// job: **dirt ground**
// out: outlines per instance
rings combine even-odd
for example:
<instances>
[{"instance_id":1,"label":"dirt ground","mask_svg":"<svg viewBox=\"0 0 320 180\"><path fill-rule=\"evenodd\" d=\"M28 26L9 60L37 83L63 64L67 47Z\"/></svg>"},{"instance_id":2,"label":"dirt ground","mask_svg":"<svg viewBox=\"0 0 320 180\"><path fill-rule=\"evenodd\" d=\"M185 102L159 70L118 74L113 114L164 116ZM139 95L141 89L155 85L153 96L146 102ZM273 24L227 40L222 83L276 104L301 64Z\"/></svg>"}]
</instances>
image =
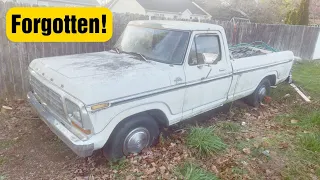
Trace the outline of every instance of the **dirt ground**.
<instances>
[{"instance_id":1,"label":"dirt ground","mask_svg":"<svg viewBox=\"0 0 320 180\"><path fill-rule=\"evenodd\" d=\"M180 164L187 161L197 163L203 168L215 174L221 179L283 179L282 171L286 164L286 159L276 151L269 151L264 155L257 152L262 148L266 149L271 144L263 140L273 138L274 132L291 131L273 121L276 116L288 113L287 102L277 103L263 106L258 109L249 107L240 101L232 105L232 111L228 108L206 113L186 122L164 130L157 146L143 151L140 155L132 156L117 163L108 163L99 150L90 158L79 158L51 132L49 128L41 121L26 102L22 101L7 102L3 101L0 107L4 105L12 107L14 109L0 114L0 179L106 179L183 179L175 170ZM221 136L230 146L226 151L207 157L198 156L195 150L185 145L185 137L190 126L211 126L217 123L226 121L238 124L241 128L241 132L221 132ZM278 149L286 149L288 143L284 142L276 145ZM255 142L250 145L251 149L247 148L251 142ZM293 101L289 103L300 103Z\"/></svg>"}]
</instances>

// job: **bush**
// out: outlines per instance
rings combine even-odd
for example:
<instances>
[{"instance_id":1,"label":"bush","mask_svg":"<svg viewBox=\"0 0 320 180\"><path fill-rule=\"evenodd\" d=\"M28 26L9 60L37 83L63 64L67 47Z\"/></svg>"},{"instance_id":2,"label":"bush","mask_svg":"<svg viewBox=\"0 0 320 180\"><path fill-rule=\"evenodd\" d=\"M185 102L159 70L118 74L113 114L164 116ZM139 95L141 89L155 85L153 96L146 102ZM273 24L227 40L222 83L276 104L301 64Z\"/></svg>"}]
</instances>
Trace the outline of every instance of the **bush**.
<instances>
[{"instance_id":1,"label":"bush","mask_svg":"<svg viewBox=\"0 0 320 180\"><path fill-rule=\"evenodd\" d=\"M219 152L225 149L227 146L221 139L221 138L215 135L214 134L213 128L209 127L210 128L205 128L195 127L191 129L191 131L187 137L187 145L190 147L197 149L201 154L206 155Z\"/></svg>"},{"instance_id":2,"label":"bush","mask_svg":"<svg viewBox=\"0 0 320 180\"><path fill-rule=\"evenodd\" d=\"M178 175L183 177L183 179L188 180L218 180L218 178L213 174L199 167L198 166L191 163L186 163L181 166L177 168L177 171Z\"/></svg>"}]
</instances>

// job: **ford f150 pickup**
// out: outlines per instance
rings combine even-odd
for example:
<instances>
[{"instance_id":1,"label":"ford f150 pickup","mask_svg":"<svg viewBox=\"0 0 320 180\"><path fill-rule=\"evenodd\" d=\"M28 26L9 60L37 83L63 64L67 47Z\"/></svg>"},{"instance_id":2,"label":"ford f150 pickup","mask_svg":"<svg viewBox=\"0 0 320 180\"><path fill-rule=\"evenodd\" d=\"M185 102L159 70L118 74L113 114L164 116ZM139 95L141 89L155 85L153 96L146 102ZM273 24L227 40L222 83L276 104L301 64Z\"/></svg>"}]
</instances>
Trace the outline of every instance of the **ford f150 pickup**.
<instances>
[{"instance_id":1,"label":"ford f150 pickup","mask_svg":"<svg viewBox=\"0 0 320 180\"><path fill-rule=\"evenodd\" d=\"M229 51L226 34L221 26L210 24L190 22L168 21L134 21L129 23L112 51L44 58L33 60L29 67L32 91L28 93L28 100L38 113L40 117L61 140L66 144L78 155L82 157L91 156L94 150L103 149L104 155L109 159L117 159L132 153L138 153L144 148L153 145L157 140L160 127L172 125L181 121L218 107L230 102L243 98L251 105L258 106L270 92L270 87L282 82L288 78L293 64L294 56L291 51L279 52L272 52L255 48L250 49L259 53L254 56L241 55L237 54L237 59L232 58L236 50Z\"/></svg>"}]
</instances>

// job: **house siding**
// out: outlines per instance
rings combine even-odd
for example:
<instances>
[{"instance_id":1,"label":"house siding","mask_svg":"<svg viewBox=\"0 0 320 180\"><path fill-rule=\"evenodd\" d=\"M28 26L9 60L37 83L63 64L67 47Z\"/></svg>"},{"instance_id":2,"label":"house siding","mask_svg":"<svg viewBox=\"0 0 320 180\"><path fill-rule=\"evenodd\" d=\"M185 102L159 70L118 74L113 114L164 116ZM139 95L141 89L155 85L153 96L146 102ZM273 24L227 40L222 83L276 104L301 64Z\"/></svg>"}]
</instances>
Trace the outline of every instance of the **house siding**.
<instances>
[{"instance_id":1,"label":"house siding","mask_svg":"<svg viewBox=\"0 0 320 180\"><path fill-rule=\"evenodd\" d=\"M17 2L29 4L36 4L40 6L89 6L90 3L87 4L89 5L81 5L81 3L75 2L77 1L72 2L72 0L69 0L69 2L55 2L43 0L17 0ZM92 4L92 6L95 6L95 4Z\"/></svg>"},{"instance_id":2,"label":"house siding","mask_svg":"<svg viewBox=\"0 0 320 180\"><path fill-rule=\"evenodd\" d=\"M212 17L209 15L205 15L193 14L188 10L183 11L185 12L178 12L162 11L151 9L146 9L146 7L142 5L136 0L114 0L114 2L109 5L108 4L109 9L113 12L120 13L130 13L146 15L150 17L155 17L153 16L160 17L170 19L198 19L202 20L206 19L210 19Z\"/></svg>"},{"instance_id":3,"label":"house siding","mask_svg":"<svg viewBox=\"0 0 320 180\"><path fill-rule=\"evenodd\" d=\"M98 6L98 3L97 5L93 4L83 4L75 2L74 3L70 1L71 2L57 2L42 0L38 0L38 5L53 6L72 6L70 7L79 6L81 7L86 6Z\"/></svg>"},{"instance_id":4,"label":"house siding","mask_svg":"<svg viewBox=\"0 0 320 180\"><path fill-rule=\"evenodd\" d=\"M189 19L193 16L190 16L193 14L188 10L186 10L181 14L181 18L184 19Z\"/></svg>"},{"instance_id":5,"label":"house siding","mask_svg":"<svg viewBox=\"0 0 320 180\"><path fill-rule=\"evenodd\" d=\"M37 0L17 0L17 2L21 3L30 4L37 4ZM13 0L11 0L11 1L12 1Z\"/></svg>"},{"instance_id":6,"label":"house siding","mask_svg":"<svg viewBox=\"0 0 320 180\"><path fill-rule=\"evenodd\" d=\"M115 5L111 7L111 11L113 12L120 13L127 13L127 12L139 14L146 15L146 12L144 8L135 0L118 0L115 4Z\"/></svg>"},{"instance_id":7,"label":"house siding","mask_svg":"<svg viewBox=\"0 0 320 180\"><path fill-rule=\"evenodd\" d=\"M195 19L202 20L209 19L212 18L208 16L198 15L191 14L190 11L186 11L182 13L177 13L165 12L149 10L146 10L146 14L145 15L152 17L156 16L157 17L163 17L169 19Z\"/></svg>"},{"instance_id":8,"label":"house siding","mask_svg":"<svg viewBox=\"0 0 320 180\"><path fill-rule=\"evenodd\" d=\"M162 17L172 19L177 18L181 15L173 13L162 12L156 11L148 11L147 9L146 14L147 15L151 17L155 17L154 16L158 17Z\"/></svg>"},{"instance_id":9,"label":"house siding","mask_svg":"<svg viewBox=\"0 0 320 180\"><path fill-rule=\"evenodd\" d=\"M76 4L65 3L57 2L52 2L40 1L39 0L38 5L53 6L80 6Z\"/></svg>"}]
</instances>

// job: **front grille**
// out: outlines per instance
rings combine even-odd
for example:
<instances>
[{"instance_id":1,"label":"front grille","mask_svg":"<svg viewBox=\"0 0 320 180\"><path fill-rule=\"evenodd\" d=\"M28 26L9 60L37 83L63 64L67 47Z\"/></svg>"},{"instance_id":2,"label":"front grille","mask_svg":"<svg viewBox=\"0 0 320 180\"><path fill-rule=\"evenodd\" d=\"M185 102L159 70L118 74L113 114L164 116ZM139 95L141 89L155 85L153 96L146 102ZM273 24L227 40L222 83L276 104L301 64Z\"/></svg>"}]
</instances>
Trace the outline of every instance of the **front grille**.
<instances>
[{"instance_id":1,"label":"front grille","mask_svg":"<svg viewBox=\"0 0 320 180\"><path fill-rule=\"evenodd\" d=\"M51 110L57 115L63 118L65 115L63 108L63 104L61 99L61 95L55 92L51 89L46 86L37 79L35 77L31 76L30 80L30 84L35 94L40 100L41 102L46 104L49 109Z\"/></svg>"}]
</instances>

